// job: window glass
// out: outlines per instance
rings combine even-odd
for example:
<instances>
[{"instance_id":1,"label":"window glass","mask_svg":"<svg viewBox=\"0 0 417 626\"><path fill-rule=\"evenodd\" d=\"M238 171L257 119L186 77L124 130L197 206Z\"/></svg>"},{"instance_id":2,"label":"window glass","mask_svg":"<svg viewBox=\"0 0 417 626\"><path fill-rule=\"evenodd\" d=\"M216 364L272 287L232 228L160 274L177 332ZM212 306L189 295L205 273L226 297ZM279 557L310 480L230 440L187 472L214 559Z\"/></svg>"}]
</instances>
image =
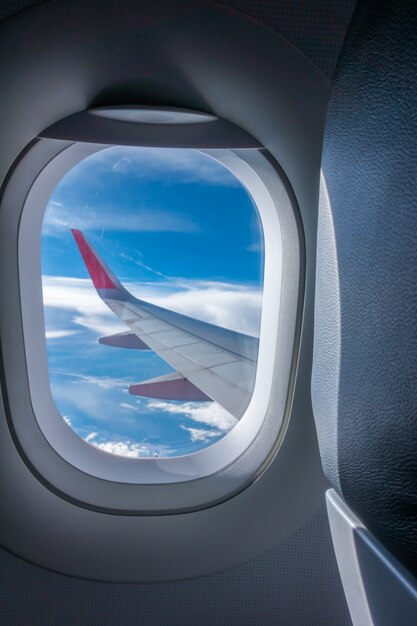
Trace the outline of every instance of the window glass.
<instances>
[{"instance_id":1,"label":"window glass","mask_svg":"<svg viewBox=\"0 0 417 626\"><path fill-rule=\"evenodd\" d=\"M243 185L218 161L196 150L114 147L96 152L69 171L56 187L47 206L42 229L41 246L45 331L51 392L58 409L66 423L88 443L108 453L138 458L179 456L200 450L222 438L241 418L252 394L256 367L263 284L263 232L256 207Z\"/></svg>"}]
</instances>

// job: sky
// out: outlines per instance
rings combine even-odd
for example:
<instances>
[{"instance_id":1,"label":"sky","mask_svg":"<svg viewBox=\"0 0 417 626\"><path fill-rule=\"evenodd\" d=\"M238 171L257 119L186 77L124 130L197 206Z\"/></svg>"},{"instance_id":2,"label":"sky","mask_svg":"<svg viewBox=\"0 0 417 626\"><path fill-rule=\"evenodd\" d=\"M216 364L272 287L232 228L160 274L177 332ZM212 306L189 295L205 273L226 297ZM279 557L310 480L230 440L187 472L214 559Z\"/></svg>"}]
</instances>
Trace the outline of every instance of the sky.
<instances>
[{"instance_id":1,"label":"sky","mask_svg":"<svg viewBox=\"0 0 417 626\"><path fill-rule=\"evenodd\" d=\"M46 208L41 239L42 275L48 367L52 395L64 420L85 441L109 453L133 457L168 457L192 453L220 439L236 424L236 419L215 402L179 402L140 398L127 394L129 385L172 372L172 368L152 351L126 350L98 344L99 337L128 330L101 300L95 291L72 236L70 228L82 229L89 241L127 289L140 298L187 315L258 337L262 300L263 260L263 237L257 209L247 191L226 168L210 157L194 150L185 149L115 147L105 149L85 159L67 173L55 189Z\"/></svg>"}]
</instances>

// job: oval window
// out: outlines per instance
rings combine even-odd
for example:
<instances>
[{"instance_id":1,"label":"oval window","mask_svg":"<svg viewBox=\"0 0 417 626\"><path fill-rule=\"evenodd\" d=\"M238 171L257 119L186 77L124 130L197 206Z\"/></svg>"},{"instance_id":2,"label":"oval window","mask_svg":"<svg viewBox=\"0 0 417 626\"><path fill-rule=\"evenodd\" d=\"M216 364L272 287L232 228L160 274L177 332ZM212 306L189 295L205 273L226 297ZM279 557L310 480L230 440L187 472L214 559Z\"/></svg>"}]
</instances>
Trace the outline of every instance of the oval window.
<instances>
[{"instance_id":1,"label":"oval window","mask_svg":"<svg viewBox=\"0 0 417 626\"><path fill-rule=\"evenodd\" d=\"M250 403L255 381L261 313L264 264L263 232L257 209L248 191L223 164L197 150L183 149L114 147L103 149L82 160L63 177L52 193L44 216L41 243L43 295L49 378L52 395L62 418L82 439L104 452L135 458L173 457L193 453L219 440L236 425Z\"/></svg>"}]
</instances>

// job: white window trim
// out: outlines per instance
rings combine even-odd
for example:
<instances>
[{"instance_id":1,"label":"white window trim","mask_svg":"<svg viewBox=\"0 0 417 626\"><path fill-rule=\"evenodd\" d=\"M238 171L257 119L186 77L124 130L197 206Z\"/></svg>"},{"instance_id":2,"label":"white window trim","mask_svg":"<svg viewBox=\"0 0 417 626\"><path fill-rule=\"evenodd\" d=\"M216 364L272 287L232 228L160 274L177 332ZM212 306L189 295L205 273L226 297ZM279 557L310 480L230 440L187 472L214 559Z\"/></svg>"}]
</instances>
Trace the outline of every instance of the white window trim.
<instances>
[{"instance_id":1,"label":"white window trim","mask_svg":"<svg viewBox=\"0 0 417 626\"><path fill-rule=\"evenodd\" d=\"M155 485L164 496L163 502L155 503L155 494L148 500L141 498L140 511L171 510L184 507L198 508L228 497L253 482L275 453L282 438L289 410L289 394L296 334L296 321L300 287L300 246L293 202L286 185L277 170L260 150L207 150L203 151L225 165L246 187L258 207L265 235L265 272L258 369L253 397L245 415L235 427L219 441L204 449L182 457L141 459L120 457L106 453L86 443L64 422L56 407L50 391L45 343L40 258L40 238L44 211L52 191L67 171L85 157L108 146L74 143L59 152L42 170L33 183L22 207L20 222L16 220L14 238L18 237L18 262L19 292L24 338L24 347L32 413L13 411L13 425L20 444L33 463L34 454L29 445L34 419L51 448L68 464L77 469L80 473L109 483L143 487ZM49 482L56 483L58 475L37 466L45 465L39 456L34 468ZM97 507L108 506L102 502L115 499L100 495L85 504ZM70 497L85 501L87 489L81 495L72 480ZM6 355L14 351L6 331L3 346ZM187 493L183 488L181 498L173 494L182 483L188 483ZM285 298L280 300L282 278L285 285ZM280 270L280 257L286 260L283 275ZM286 244L284 251L281 230L284 225ZM15 383L8 374L8 389ZM7 219L7 211L2 211L0 219ZM211 485L203 489L202 481ZM118 503L108 505L118 508Z\"/></svg>"}]
</instances>

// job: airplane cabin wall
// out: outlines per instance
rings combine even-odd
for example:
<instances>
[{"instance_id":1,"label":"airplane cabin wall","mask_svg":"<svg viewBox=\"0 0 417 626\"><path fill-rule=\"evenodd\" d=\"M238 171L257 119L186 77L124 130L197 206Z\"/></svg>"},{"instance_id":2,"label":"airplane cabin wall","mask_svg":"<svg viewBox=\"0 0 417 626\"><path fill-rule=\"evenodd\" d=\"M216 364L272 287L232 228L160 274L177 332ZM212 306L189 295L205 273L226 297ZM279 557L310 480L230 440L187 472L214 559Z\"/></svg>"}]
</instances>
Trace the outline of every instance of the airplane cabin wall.
<instances>
[{"instance_id":1,"label":"airplane cabin wall","mask_svg":"<svg viewBox=\"0 0 417 626\"><path fill-rule=\"evenodd\" d=\"M73 578L52 572L27 562L0 548L0 623L5 624L33 624L41 626L60 624L131 624L192 626L196 624L230 625L245 626L281 624L288 626L341 626L351 624L340 582L323 505L304 526L279 546L259 557L234 568L208 576L168 583L102 583ZM283 36L297 46L331 79L355 3L347 0L342 2L307 0L275 2L271 0L221 0L220 4L247 15ZM35 0L0 2L0 19L5 19L39 2ZM72 3L62 1L62 19L65 20L65 6ZM30 32L26 43L30 46Z\"/></svg>"}]
</instances>

